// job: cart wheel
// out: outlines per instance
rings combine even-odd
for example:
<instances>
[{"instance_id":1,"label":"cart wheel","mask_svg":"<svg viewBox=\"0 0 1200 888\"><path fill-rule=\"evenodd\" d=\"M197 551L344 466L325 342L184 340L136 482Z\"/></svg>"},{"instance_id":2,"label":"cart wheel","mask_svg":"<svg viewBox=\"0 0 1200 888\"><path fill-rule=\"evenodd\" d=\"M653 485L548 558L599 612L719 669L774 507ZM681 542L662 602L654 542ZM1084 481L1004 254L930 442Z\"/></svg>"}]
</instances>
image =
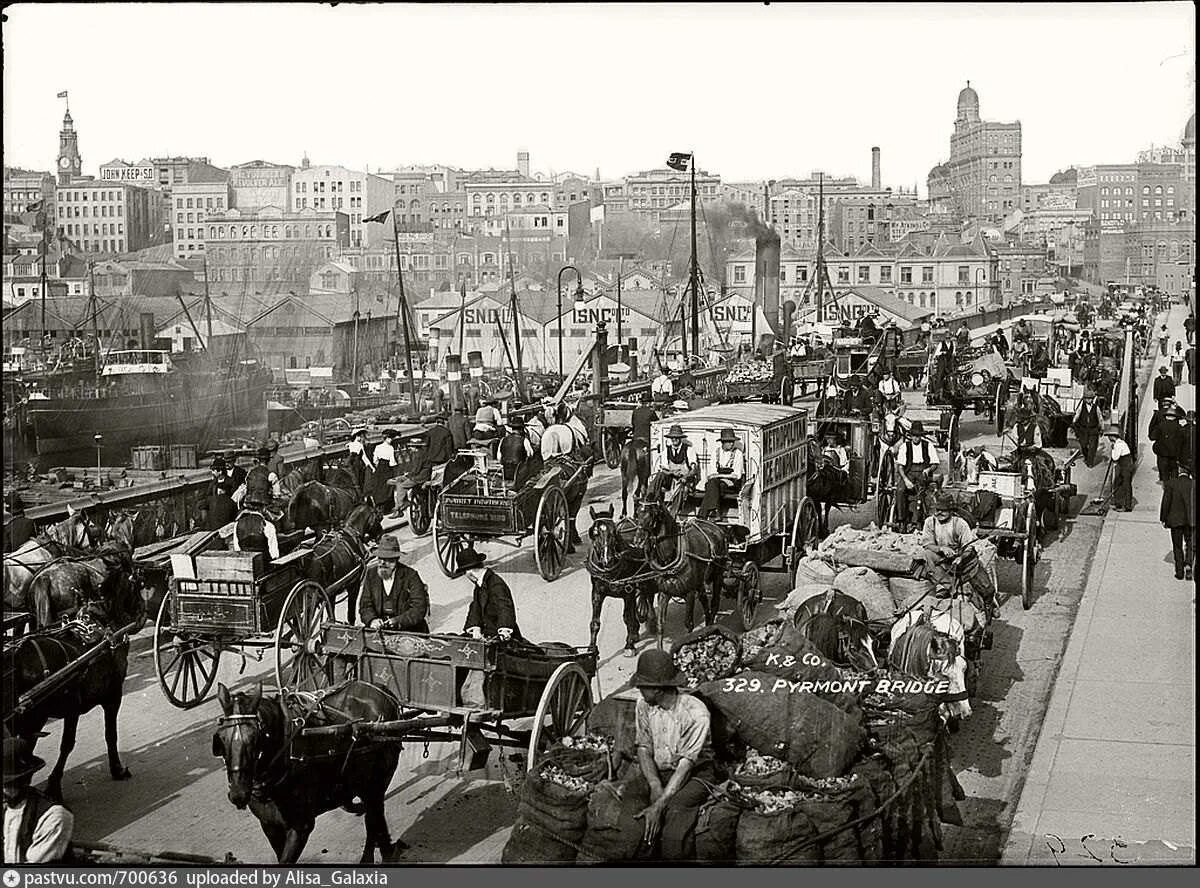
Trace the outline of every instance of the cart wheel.
<instances>
[{"instance_id":1,"label":"cart wheel","mask_svg":"<svg viewBox=\"0 0 1200 888\"><path fill-rule=\"evenodd\" d=\"M221 650L220 645L210 638L191 633L173 631L171 627L171 597L169 593L162 601L156 620L153 650L157 677L164 694L172 705L182 709L190 709L202 703L211 689L216 677Z\"/></svg>"},{"instance_id":2,"label":"cart wheel","mask_svg":"<svg viewBox=\"0 0 1200 888\"><path fill-rule=\"evenodd\" d=\"M602 440L602 446L604 459L607 466L611 469L617 469L620 465L620 459L622 447L622 443L619 437L618 431L614 429L605 429Z\"/></svg>"},{"instance_id":3,"label":"cart wheel","mask_svg":"<svg viewBox=\"0 0 1200 888\"><path fill-rule=\"evenodd\" d=\"M326 672L321 647L322 623L334 621L333 605L323 587L315 580L303 580L294 587L285 600L276 629L275 644L275 674L278 688L294 690L316 690L331 685L331 676Z\"/></svg>"},{"instance_id":4,"label":"cart wheel","mask_svg":"<svg viewBox=\"0 0 1200 888\"><path fill-rule=\"evenodd\" d=\"M952 482L960 480L955 470L956 460L955 458L961 447L959 437L960 415L956 412L952 412L947 437L947 445L946 450L948 457L949 478Z\"/></svg>"},{"instance_id":5,"label":"cart wheel","mask_svg":"<svg viewBox=\"0 0 1200 888\"><path fill-rule=\"evenodd\" d=\"M759 567L754 561L748 561L743 566L738 587L737 606L743 632L753 629L756 610L762 598Z\"/></svg>"},{"instance_id":6,"label":"cart wheel","mask_svg":"<svg viewBox=\"0 0 1200 888\"><path fill-rule=\"evenodd\" d=\"M817 508L813 501L806 496L802 499L796 512L791 533L788 564L790 586L795 587L798 562L818 545L818 519Z\"/></svg>"},{"instance_id":7,"label":"cart wheel","mask_svg":"<svg viewBox=\"0 0 1200 888\"><path fill-rule=\"evenodd\" d=\"M558 487L548 487L540 497L535 519L534 537L535 543L535 557L540 572L545 580L552 581L560 575L565 561L569 530L568 526L569 516L567 501L562 489Z\"/></svg>"},{"instance_id":8,"label":"cart wheel","mask_svg":"<svg viewBox=\"0 0 1200 888\"><path fill-rule=\"evenodd\" d=\"M894 455L890 449L885 450L881 458L876 482L875 503L875 519L877 527L884 529L890 526L894 520L895 491L894 487L896 474L895 475Z\"/></svg>"},{"instance_id":9,"label":"cart wheel","mask_svg":"<svg viewBox=\"0 0 1200 888\"><path fill-rule=\"evenodd\" d=\"M432 511L436 504L436 498L432 488L425 485L416 491L409 504L409 523L414 536L421 537L429 533L432 521Z\"/></svg>"},{"instance_id":10,"label":"cart wheel","mask_svg":"<svg viewBox=\"0 0 1200 888\"><path fill-rule=\"evenodd\" d=\"M1040 531L1036 508L1032 502L1028 502L1025 506L1024 518L1025 522L1025 539L1022 545L1021 563L1022 567L1021 578L1022 604L1024 610L1030 609L1033 603L1033 596L1034 570L1040 555Z\"/></svg>"},{"instance_id":11,"label":"cart wheel","mask_svg":"<svg viewBox=\"0 0 1200 888\"><path fill-rule=\"evenodd\" d=\"M550 677L543 691L535 713L530 736L527 760L527 770L532 772L539 758L555 743L567 736L580 736L586 732L586 723L594 704L589 678L580 665L572 661L559 666Z\"/></svg>"},{"instance_id":12,"label":"cart wheel","mask_svg":"<svg viewBox=\"0 0 1200 888\"><path fill-rule=\"evenodd\" d=\"M439 566L444 574L450 578L457 578L460 574L458 564L461 554L470 548L469 544L460 537L443 529L440 516L435 512L432 526L433 540Z\"/></svg>"}]
</instances>

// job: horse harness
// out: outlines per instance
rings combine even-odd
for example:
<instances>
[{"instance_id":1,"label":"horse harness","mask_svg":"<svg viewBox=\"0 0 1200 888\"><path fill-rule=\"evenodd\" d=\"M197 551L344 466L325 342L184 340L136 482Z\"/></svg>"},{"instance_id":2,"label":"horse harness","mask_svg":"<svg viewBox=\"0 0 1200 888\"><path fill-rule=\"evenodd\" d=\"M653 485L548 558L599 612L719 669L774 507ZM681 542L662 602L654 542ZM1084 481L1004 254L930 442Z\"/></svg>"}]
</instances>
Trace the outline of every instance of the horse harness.
<instances>
[{"instance_id":1,"label":"horse harness","mask_svg":"<svg viewBox=\"0 0 1200 888\"><path fill-rule=\"evenodd\" d=\"M676 547L677 551L675 560L665 565L661 565L655 562L652 551L646 561L654 572L674 573L680 571L687 557L709 564L713 563L719 559L711 557L706 558L688 548L686 532L689 527L695 527L701 532L707 542L710 554L719 540L704 528L704 524L715 526L695 518L689 517L683 524L679 525L679 530L674 536L677 540L682 540L683 544ZM670 538L666 535L662 535L655 538L656 544ZM718 527L717 532L723 536Z\"/></svg>"}]
</instances>

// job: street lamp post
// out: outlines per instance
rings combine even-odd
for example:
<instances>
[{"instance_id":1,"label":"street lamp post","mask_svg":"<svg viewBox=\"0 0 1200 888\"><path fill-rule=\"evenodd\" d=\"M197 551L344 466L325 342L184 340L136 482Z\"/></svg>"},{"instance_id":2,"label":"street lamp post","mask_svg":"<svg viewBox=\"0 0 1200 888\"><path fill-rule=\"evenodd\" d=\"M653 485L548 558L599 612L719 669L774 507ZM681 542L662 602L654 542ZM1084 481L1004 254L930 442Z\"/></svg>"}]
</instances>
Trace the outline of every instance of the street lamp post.
<instances>
[{"instance_id":1,"label":"street lamp post","mask_svg":"<svg viewBox=\"0 0 1200 888\"><path fill-rule=\"evenodd\" d=\"M975 299L976 307L979 307L978 294L978 288L980 276L982 273L986 278L986 271L982 267L975 270L975 285L973 288L973 298Z\"/></svg>"},{"instance_id":2,"label":"street lamp post","mask_svg":"<svg viewBox=\"0 0 1200 888\"><path fill-rule=\"evenodd\" d=\"M576 301L578 301L578 296L582 289L582 275L574 265L567 265L560 269L557 278L557 305L558 313L557 317L558 335L558 370L560 375L564 375L563 348L563 330L562 279L563 273L569 270L574 271L578 279Z\"/></svg>"},{"instance_id":3,"label":"street lamp post","mask_svg":"<svg viewBox=\"0 0 1200 888\"><path fill-rule=\"evenodd\" d=\"M103 434L97 433L93 436L97 454L97 487L102 486L102 466L101 462L102 444Z\"/></svg>"}]
</instances>

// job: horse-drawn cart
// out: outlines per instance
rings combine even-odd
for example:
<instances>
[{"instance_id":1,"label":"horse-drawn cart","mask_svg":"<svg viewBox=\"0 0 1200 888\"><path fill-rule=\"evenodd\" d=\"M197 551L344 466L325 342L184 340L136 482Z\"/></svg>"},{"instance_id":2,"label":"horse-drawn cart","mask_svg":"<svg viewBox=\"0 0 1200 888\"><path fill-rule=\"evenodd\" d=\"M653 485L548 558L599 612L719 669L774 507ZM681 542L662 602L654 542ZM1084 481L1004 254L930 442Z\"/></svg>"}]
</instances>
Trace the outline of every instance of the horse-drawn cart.
<instances>
[{"instance_id":1,"label":"horse-drawn cart","mask_svg":"<svg viewBox=\"0 0 1200 888\"><path fill-rule=\"evenodd\" d=\"M518 640L474 639L459 635L428 635L327 622L319 627L319 643L313 647L311 682L325 688L350 678L385 686L402 705L399 721L339 726L338 730L352 731L400 742L459 742L459 771L483 768L491 745L526 749L530 768L537 754L564 737L583 734L595 699L591 689L597 667L596 652L556 643L537 645Z\"/></svg>"},{"instance_id":2,"label":"horse-drawn cart","mask_svg":"<svg viewBox=\"0 0 1200 888\"><path fill-rule=\"evenodd\" d=\"M553 457L538 475L516 488L504 478L500 463L484 452L462 451L473 457L473 465L440 490L433 528L434 543L439 565L447 577L459 576L459 556L477 541L505 541L503 537L515 537L514 547L519 547L527 536L533 535L535 556L539 571L546 581L554 581L563 570L573 528L574 512L582 501L591 472L591 462L574 462L568 457Z\"/></svg>"},{"instance_id":3,"label":"horse-drawn cart","mask_svg":"<svg viewBox=\"0 0 1200 888\"><path fill-rule=\"evenodd\" d=\"M596 423L599 429L602 454L606 465L611 469L619 468L622 447L632 431L632 413L637 405L631 402L611 401L603 404L597 412Z\"/></svg>"},{"instance_id":4,"label":"horse-drawn cart","mask_svg":"<svg viewBox=\"0 0 1200 888\"><path fill-rule=\"evenodd\" d=\"M206 548L173 556L168 590L157 613L153 650L157 678L167 699L178 708L191 708L203 702L215 682L222 652L235 652L244 657L247 649L274 652L275 677L279 687L303 687L312 668L311 653L323 622L334 620L334 607L344 592L356 593L365 558L365 551L347 573L327 586L313 578L309 562L314 549L306 544L264 566L261 554L221 551L222 539L217 532L208 535Z\"/></svg>"}]
</instances>

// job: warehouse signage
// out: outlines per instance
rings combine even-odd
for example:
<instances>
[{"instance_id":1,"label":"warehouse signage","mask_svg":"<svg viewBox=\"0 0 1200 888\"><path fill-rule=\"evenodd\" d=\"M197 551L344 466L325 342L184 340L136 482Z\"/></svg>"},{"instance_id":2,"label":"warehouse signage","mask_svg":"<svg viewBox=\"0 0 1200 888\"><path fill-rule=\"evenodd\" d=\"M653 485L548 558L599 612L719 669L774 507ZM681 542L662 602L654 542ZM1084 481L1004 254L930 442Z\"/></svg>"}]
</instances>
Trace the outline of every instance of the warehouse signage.
<instances>
[{"instance_id":1,"label":"warehouse signage","mask_svg":"<svg viewBox=\"0 0 1200 888\"><path fill-rule=\"evenodd\" d=\"M109 166L101 168L101 179L105 181L138 182L156 182L156 168L150 164L140 166Z\"/></svg>"},{"instance_id":2,"label":"warehouse signage","mask_svg":"<svg viewBox=\"0 0 1200 888\"><path fill-rule=\"evenodd\" d=\"M465 324L495 324L499 322L510 323L512 315L510 309L483 308L467 308L463 313Z\"/></svg>"},{"instance_id":3,"label":"warehouse signage","mask_svg":"<svg viewBox=\"0 0 1200 888\"><path fill-rule=\"evenodd\" d=\"M572 323L583 326L595 325L601 322L608 324L615 322L616 314L615 307L588 307L574 308L572 315ZM622 306L621 317L623 322L628 322L631 316L631 310L627 307Z\"/></svg>"}]
</instances>

